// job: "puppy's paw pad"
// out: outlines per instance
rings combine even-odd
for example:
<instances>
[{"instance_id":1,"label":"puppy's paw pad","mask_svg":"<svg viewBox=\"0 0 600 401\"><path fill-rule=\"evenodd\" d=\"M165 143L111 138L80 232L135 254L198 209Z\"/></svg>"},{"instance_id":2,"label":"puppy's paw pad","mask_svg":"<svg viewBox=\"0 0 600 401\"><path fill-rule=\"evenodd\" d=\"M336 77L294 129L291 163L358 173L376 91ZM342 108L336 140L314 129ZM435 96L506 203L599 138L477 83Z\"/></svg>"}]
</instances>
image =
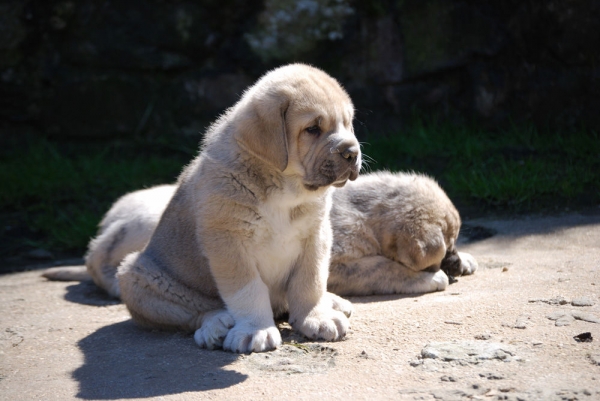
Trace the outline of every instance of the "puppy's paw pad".
<instances>
[{"instance_id":1,"label":"puppy's paw pad","mask_svg":"<svg viewBox=\"0 0 600 401\"><path fill-rule=\"evenodd\" d=\"M201 348L214 349L219 348L223 346L223 342L231 328L234 326L235 322L233 318L229 312L224 310L222 311L211 312L205 315L202 325L194 334L194 339Z\"/></svg>"},{"instance_id":2,"label":"puppy's paw pad","mask_svg":"<svg viewBox=\"0 0 600 401\"><path fill-rule=\"evenodd\" d=\"M459 257L461 261L461 265L462 275L469 275L475 273L475 272L478 268L478 264L474 257L471 254L462 252L458 252Z\"/></svg>"},{"instance_id":3,"label":"puppy's paw pad","mask_svg":"<svg viewBox=\"0 0 600 401\"><path fill-rule=\"evenodd\" d=\"M354 311L353 304L352 306L351 302L336 295L331 293L325 294L331 299L332 307L335 310L344 313L345 316L349 318Z\"/></svg>"},{"instance_id":4,"label":"puppy's paw pad","mask_svg":"<svg viewBox=\"0 0 600 401\"><path fill-rule=\"evenodd\" d=\"M336 310L332 309L328 311L313 311L306 318L301 321L296 321L291 325L308 338L315 340L320 339L328 341L337 341L344 338L350 326L349 321L344 313Z\"/></svg>"},{"instance_id":5,"label":"puppy's paw pad","mask_svg":"<svg viewBox=\"0 0 600 401\"><path fill-rule=\"evenodd\" d=\"M228 333L223 344L223 349L237 353L245 353L271 351L282 344L281 336L278 330L275 326L264 328L259 328L249 323L237 323Z\"/></svg>"}]
</instances>

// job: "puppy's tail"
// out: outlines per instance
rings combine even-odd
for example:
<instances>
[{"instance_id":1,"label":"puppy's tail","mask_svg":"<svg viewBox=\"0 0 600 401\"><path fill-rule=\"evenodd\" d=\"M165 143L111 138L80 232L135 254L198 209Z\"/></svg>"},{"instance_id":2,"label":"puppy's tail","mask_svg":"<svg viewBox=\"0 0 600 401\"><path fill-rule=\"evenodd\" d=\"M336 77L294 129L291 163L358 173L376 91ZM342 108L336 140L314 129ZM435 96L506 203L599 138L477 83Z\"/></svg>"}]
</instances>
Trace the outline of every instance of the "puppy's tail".
<instances>
[{"instance_id":1,"label":"puppy's tail","mask_svg":"<svg viewBox=\"0 0 600 401\"><path fill-rule=\"evenodd\" d=\"M52 281L81 281L93 279L88 272L86 266L82 265L76 266L63 266L50 268L45 270L42 274L42 276Z\"/></svg>"}]
</instances>

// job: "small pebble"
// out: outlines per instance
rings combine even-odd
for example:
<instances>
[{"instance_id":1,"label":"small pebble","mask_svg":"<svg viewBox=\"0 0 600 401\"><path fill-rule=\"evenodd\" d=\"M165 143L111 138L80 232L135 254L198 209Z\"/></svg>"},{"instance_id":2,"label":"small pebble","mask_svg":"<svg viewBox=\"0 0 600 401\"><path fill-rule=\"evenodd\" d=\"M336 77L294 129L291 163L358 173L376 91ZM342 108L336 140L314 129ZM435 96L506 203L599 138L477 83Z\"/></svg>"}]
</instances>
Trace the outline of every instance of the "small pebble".
<instances>
[{"instance_id":1,"label":"small pebble","mask_svg":"<svg viewBox=\"0 0 600 401\"><path fill-rule=\"evenodd\" d=\"M495 373L480 373L479 376L485 378L486 378L489 380L501 380L505 379L505 377L499 374Z\"/></svg>"},{"instance_id":2,"label":"small pebble","mask_svg":"<svg viewBox=\"0 0 600 401\"><path fill-rule=\"evenodd\" d=\"M575 341L580 342L592 342L593 340L593 336L592 338L591 332L584 332L573 337Z\"/></svg>"},{"instance_id":3,"label":"small pebble","mask_svg":"<svg viewBox=\"0 0 600 401\"><path fill-rule=\"evenodd\" d=\"M475 339L480 340L489 340L491 337L491 335L486 333L487 334L479 334L474 336Z\"/></svg>"},{"instance_id":4,"label":"small pebble","mask_svg":"<svg viewBox=\"0 0 600 401\"><path fill-rule=\"evenodd\" d=\"M522 329L526 329L527 327L528 322L529 318L526 316L522 316L518 317L513 327L513 328Z\"/></svg>"}]
</instances>

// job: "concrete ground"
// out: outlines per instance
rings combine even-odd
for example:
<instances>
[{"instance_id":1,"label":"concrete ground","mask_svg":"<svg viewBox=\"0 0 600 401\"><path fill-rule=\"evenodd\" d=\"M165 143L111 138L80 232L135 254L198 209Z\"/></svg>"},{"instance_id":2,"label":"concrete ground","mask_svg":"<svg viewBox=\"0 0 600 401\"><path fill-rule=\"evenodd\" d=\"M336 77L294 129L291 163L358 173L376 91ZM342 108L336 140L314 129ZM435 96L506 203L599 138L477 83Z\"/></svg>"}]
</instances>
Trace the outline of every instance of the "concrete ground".
<instances>
[{"instance_id":1,"label":"concrete ground","mask_svg":"<svg viewBox=\"0 0 600 401\"><path fill-rule=\"evenodd\" d=\"M141 330L132 323L125 306L106 297L90 283L47 282L37 270L0 276L0 400L141 399L180 400L214 399L405 400L600 400L600 212L587 215L573 214L556 217L533 217L516 220L476 220L465 222L465 233L481 240L465 243L458 249L474 254L481 266L474 276L461 277L444 292L413 296L384 296L352 298L357 313L351 318L352 330L342 343L317 343L305 341L281 324L285 345L273 352L240 356L220 351L200 350L188 334Z\"/></svg>"}]
</instances>

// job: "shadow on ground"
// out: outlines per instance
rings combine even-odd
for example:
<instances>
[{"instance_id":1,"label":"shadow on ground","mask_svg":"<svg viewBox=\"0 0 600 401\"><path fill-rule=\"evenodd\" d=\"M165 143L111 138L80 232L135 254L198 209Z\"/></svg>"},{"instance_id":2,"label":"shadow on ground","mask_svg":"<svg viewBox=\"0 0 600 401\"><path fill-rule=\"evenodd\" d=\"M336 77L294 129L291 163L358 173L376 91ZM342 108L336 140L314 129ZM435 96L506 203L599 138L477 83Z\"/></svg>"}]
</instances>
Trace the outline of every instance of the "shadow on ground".
<instances>
[{"instance_id":1,"label":"shadow on ground","mask_svg":"<svg viewBox=\"0 0 600 401\"><path fill-rule=\"evenodd\" d=\"M428 293L412 293L410 294L393 294L377 295L355 296L349 296L343 297L355 304L379 303L395 301L403 299L416 299L423 296L428 295Z\"/></svg>"},{"instance_id":2,"label":"shadow on ground","mask_svg":"<svg viewBox=\"0 0 600 401\"><path fill-rule=\"evenodd\" d=\"M105 291L100 288L91 280L87 280L67 286L66 288L67 292L64 296L65 300L75 303L94 306L105 306L119 304L121 303L120 299L112 297Z\"/></svg>"},{"instance_id":3,"label":"shadow on ground","mask_svg":"<svg viewBox=\"0 0 600 401\"><path fill-rule=\"evenodd\" d=\"M248 376L237 372L222 369L237 360L239 356L221 351L208 351L198 348L191 337L185 334L154 331L146 331L137 327L129 320L101 328L78 342L78 346L85 356L84 364L73 372L73 378L79 382L79 390L77 397L84 399L98 399L105 400L154 397L187 392L197 392L230 387L244 381Z\"/></svg>"},{"instance_id":4,"label":"shadow on ground","mask_svg":"<svg viewBox=\"0 0 600 401\"><path fill-rule=\"evenodd\" d=\"M515 238L536 235L545 235L552 234L577 227L586 226L591 226L600 224L600 208L586 214L568 214L560 216L523 216L497 220L487 219L473 220L463 223L457 243L461 245L485 240L491 237L496 237Z\"/></svg>"}]
</instances>

